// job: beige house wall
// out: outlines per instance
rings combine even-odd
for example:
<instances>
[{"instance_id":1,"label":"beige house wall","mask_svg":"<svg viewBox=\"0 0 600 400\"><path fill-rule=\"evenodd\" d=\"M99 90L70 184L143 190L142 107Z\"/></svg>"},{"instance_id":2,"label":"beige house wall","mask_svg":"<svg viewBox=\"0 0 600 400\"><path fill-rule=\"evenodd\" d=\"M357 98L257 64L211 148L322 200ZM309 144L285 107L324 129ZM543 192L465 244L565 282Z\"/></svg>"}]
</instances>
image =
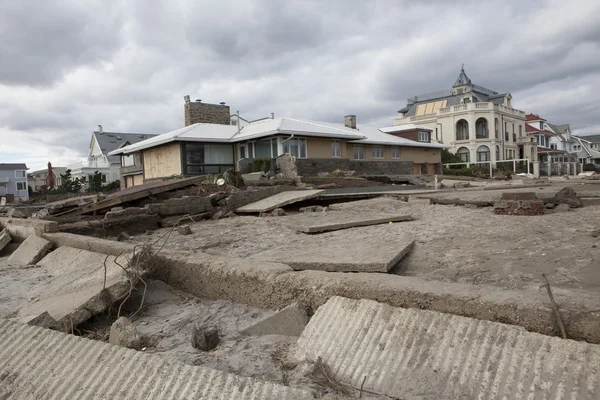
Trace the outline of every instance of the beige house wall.
<instances>
[{"instance_id":1,"label":"beige house wall","mask_svg":"<svg viewBox=\"0 0 600 400\"><path fill-rule=\"evenodd\" d=\"M182 174L181 167L181 148L179 142L154 148L143 151L144 171L144 179L152 179L165 177Z\"/></svg>"},{"instance_id":2,"label":"beige house wall","mask_svg":"<svg viewBox=\"0 0 600 400\"><path fill-rule=\"evenodd\" d=\"M332 138L307 137L307 154L308 158L339 158L332 156L331 146ZM346 158L347 154L346 141L339 139L340 145L341 158Z\"/></svg>"}]
</instances>

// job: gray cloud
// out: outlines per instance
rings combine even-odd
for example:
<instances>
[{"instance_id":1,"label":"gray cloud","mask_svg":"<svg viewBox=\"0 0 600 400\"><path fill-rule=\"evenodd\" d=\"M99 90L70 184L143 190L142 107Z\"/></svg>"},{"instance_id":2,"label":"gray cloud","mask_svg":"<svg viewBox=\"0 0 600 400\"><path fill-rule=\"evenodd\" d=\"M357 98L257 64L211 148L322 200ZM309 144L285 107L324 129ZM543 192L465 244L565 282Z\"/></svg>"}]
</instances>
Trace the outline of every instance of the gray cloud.
<instances>
[{"instance_id":1,"label":"gray cloud","mask_svg":"<svg viewBox=\"0 0 600 400\"><path fill-rule=\"evenodd\" d=\"M209 102L225 101L248 118L259 118L271 114L340 122L345 114L356 113L361 123L389 125L409 96L451 88L463 62L474 83L502 92L511 91L515 107L542 115L554 123L569 123L580 133L600 133L595 107L600 101L600 4L583 0L568 3L556 0L528 2L508 1L501 3L473 1L386 2L378 1L222 1L216 2L158 1L150 3L141 0L116 2L88 1L27 2L10 0L0 3L0 141L0 158L16 157L11 139L18 135L30 159L74 159L85 156L91 132L101 123L106 130L157 133L176 129L183 124L183 94Z\"/></svg>"}]
</instances>

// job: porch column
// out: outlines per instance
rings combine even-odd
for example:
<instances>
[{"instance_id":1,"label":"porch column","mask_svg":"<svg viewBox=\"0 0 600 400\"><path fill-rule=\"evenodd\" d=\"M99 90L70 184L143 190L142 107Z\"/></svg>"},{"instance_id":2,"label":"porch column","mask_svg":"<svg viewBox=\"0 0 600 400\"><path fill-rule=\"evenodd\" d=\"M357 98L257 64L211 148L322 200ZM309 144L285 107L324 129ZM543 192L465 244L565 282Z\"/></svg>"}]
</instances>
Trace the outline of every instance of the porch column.
<instances>
[{"instance_id":1,"label":"porch column","mask_svg":"<svg viewBox=\"0 0 600 400\"><path fill-rule=\"evenodd\" d=\"M533 161L533 174L535 178L539 178L540 176L540 172L539 161Z\"/></svg>"}]
</instances>

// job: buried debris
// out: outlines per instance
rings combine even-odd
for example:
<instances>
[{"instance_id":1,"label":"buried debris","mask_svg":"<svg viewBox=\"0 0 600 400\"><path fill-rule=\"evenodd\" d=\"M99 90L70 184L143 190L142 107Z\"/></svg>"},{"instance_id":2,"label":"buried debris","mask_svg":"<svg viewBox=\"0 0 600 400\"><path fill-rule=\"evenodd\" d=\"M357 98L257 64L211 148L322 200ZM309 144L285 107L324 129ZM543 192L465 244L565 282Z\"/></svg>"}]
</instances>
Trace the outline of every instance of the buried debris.
<instances>
[{"instance_id":1,"label":"buried debris","mask_svg":"<svg viewBox=\"0 0 600 400\"><path fill-rule=\"evenodd\" d=\"M180 235L188 235L192 233L192 231L189 225L182 225L178 227L177 226L177 230Z\"/></svg>"},{"instance_id":2,"label":"buried debris","mask_svg":"<svg viewBox=\"0 0 600 400\"><path fill-rule=\"evenodd\" d=\"M544 201L537 198L535 192L512 192L508 193L503 193L501 199L494 203L494 213L501 215L526 215L530 216L535 215L542 215L544 212Z\"/></svg>"},{"instance_id":3,"label":"buried debris","mask_svg":"<svg viewBox=\"0 0 600 400\"><path fill-rule=\"evenodd\" d=\"M219 343L219 336L218 329L214 328L194 327L191 333L191 343L193 347L199 350L204 351L209 351L217 347Z\"/></svg>"},{"instance_id":4,"label":"buried debris","mask_svg":"<svg viewBox=\"0 0 600 400\"><path fill-rule=\"evenodd\" d=\"M306 311L302 305L296 302L286 307L272 315L265 318L240 331L241 334L254 336L273 335L296 336L300 336L308 321L308 317Z\"/></svg>"},{"instance_id":5,"label":"buried debris","mask_svg":"<svg viewBox=\"0 0 600 400\"><path fill-rule=\"evenodd\" d=\"M566 187L557 192L554 198L554 204L558 205L561 204L566 204L574 208L583 207L582 201L578 197L575 191L570 187Z\"/></svg>"},{"instance_id":6,"label":"buried debris","mask_svg":"<svg viewBox=\"0 0 600 400\"><path fill-rule=\"evenodd\" d=\"M284 216L286 214L284 209L280 208L277 208L272 211L271 211L270 215L273 216Z\"/></svg>"},{"instance_id":7,"label":"buried debris","mask_svg":"<svg viewBox=\"0 0 600 400\"><path fill-rule=\"evenodd\" d=\"M136 327L131 322L127 317L119 317L112 325L110 329L109 343L118 346L139 350L141 349L141 339Z\"/></svg>"},{"instance_id":8,"label":"buried debris","mask_svg":"<svg viewBox=\"0 0 600 400\"><path fill-rule=\"evenodd\" d=\"M290 191L282 192L247 205L237 208L236 213L258 213L267 212L287 205L317 197L323 190L298 190L296 191Z\"/></svg>"}]
</instances>

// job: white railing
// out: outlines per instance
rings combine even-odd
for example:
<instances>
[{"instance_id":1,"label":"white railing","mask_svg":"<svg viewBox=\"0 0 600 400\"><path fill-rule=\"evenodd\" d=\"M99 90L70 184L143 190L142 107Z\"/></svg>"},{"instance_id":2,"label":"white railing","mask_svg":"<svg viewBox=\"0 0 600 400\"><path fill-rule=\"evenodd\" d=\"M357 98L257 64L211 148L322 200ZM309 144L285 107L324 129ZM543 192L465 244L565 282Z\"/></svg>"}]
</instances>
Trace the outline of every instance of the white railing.
<instances>
[{"instance_id":1,"label":"white railing","mask_svg":"<svg viewBox=\"0 0 600 400\"><path fill-rule=\"evenodd\" d=\"M467 168L469 168L471 164L482 166L482 165L489 164L489 168L490 178L493 177L493 168L495 164L502 163L513 163L513 173L516 173L517 166L517 162L526 162L527 168L527 173L530 174L530 160L527 158L524 159L515 159L507 160L487 161L468 162L456 163L447 163L442 165L446 168L449 168L449 166L458 165L466 165Z\"/></svg>"},{"instance_id":2,"label":"white railing","mask_svg":"<svg viewBox=\"0 0 600 400\"><path fill-rule=\"evenodd\" d=\"M438 111L439 114L445 114L451 112L451 107L443 107L445 108L440 108Z\"/></svg>"},{"instance_id":3,"label":"white railing","mask_svg":"<svg viewBox=\"0 0 600 400\"><path fill-rule=\"evenodd\" d=\"M435 118L436 114L434 113L430 113L432 114L428 114L416 116L410 117L410 121L417 121L429 119Z\"/></svg>"},{"instance_id":4,"label":"white railing","mask_svg":"<svg viewBox=\"0 0 600 400\"><path fill-rule=\"evenodd\" d=\"M467 104L461 104L463 105L459 105L453 106L453 111L455 112L462 111L466 111L467 109Z\"/></svg>"},{"instance_id":5,"label":"white railing","mask_svg":"<svg viewBox=\"0 0 600 400\"><path fill-rule=\"evenodd\" d=\"M481 103L474 103L476 109L488 109L491 103L483 103L479 102Z\"/></svg>"},{"instance_id":6,"label":"white railing","mask_svg":"<svg viewBox=\"0 0 600 400\"><path fill-rule=\"evenodd\" d=\"M424 120L433 119L438 115L447 114L453 112L461 112L479 110L493 110L523 118L525 117L525 112L501 105L498 105L491 102L478 102L474 103L468 103L451 106L438 109L436 112L424 115L420 115L395 119L394 124L399 125Z\"/></svg>"}]
</instances>

